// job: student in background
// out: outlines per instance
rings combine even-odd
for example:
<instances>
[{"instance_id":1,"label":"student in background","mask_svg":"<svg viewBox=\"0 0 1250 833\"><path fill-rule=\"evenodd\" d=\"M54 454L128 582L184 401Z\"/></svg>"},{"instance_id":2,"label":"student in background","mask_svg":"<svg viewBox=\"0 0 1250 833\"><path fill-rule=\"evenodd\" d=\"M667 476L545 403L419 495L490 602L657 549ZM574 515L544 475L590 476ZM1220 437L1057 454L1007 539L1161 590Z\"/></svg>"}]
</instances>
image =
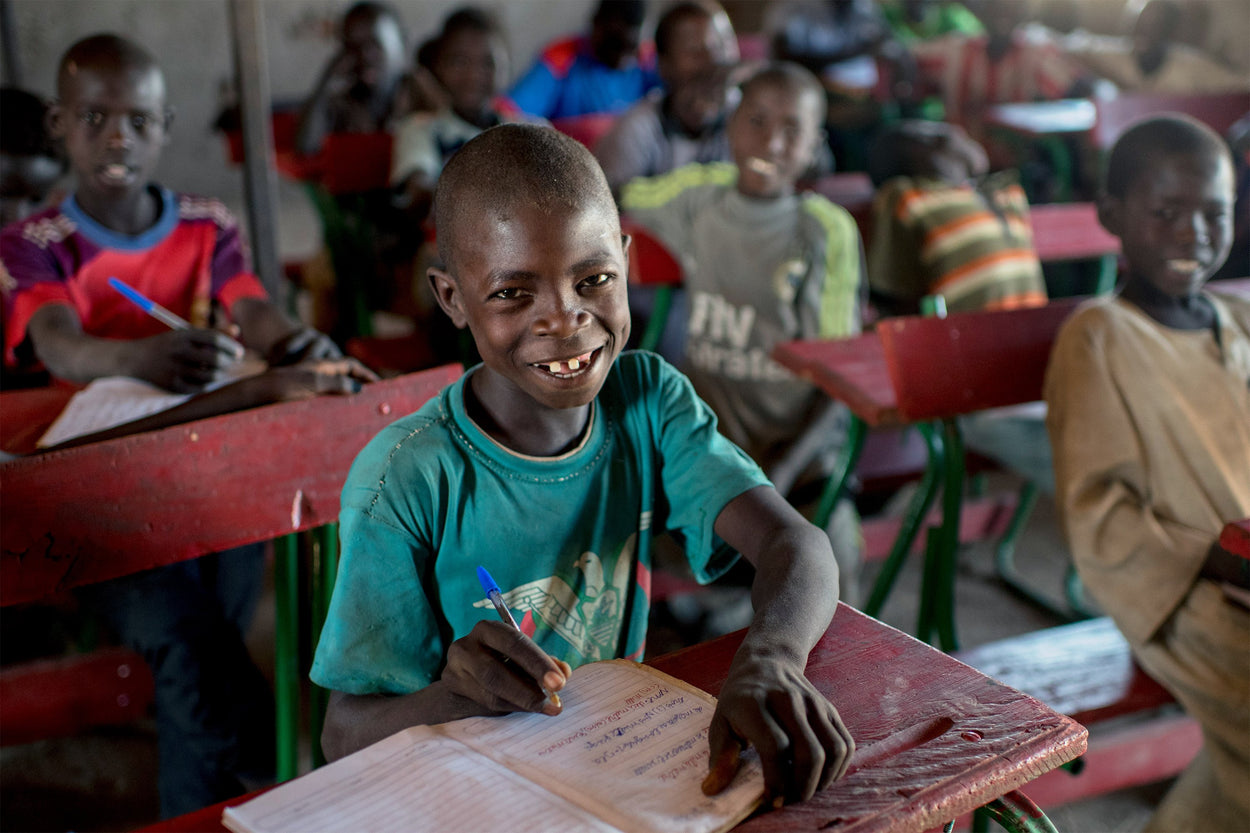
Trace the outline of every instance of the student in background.
<instances>
[{"instance_id":1,"label":"student in background","mask_svg":"<svg viewBox=\"0 0 1250 833\"><path fill-rule=\"evenodd\" d=\"M67 167L65 160L48 135L45 125L46 105L38 96L14 87L2 87L0 91L0 110L5 114L0 126L0 226L6 226L24 218L42 206L52 193L53 188L66 173Z\"/></svg>"},{"instance_id":2,"label":"student in background","mask_svg":"<svg viewBox=\"0 0 1250 833\"><path fill-rule=\"evenodd\" d=\"M1250 76L1225 65L1197 48L1182 42L1180 37L1187 12L1175 0L1152 0L1139 8L1129 37L1094 35L1082 29L1062 39L1063 50L1090 73L1107 80L1120 90L1185 95L1227 92L1250 89Z\"/></svg>"},{"instance_id":3,"label":"student in background","mask_svg":"<svg viewBox=\"0 0 1250 833\"><path fill-rule=\"evenodd\" d=\"M994 104L1058 99L1088 91L1088 81L1080 67L1051 42L1028 37L1020 28L1024 20L1022 3L979 0L972 8L985 28L984 36L952 35L912 44L910 48L917 59L921 92L935 91L943 99L945 120L963 127L976 140L985 144L984 110ZM994 149L987 144L992 162L996 163Z\"/></svg>"},{"instance_id":4,"label":"student in background","mask_svg":"<svg viewBox=\"0 0 1250 833\"><path fill-rule=\"evenodd\" d=\"M6 361L44 364L54 377L82 384L104 376L131 376L172 391L195 393L229 373L245 345L283 368L222 389L235 407L358 387L360 378L347 371L327 373L295 361L339 355L323 335L287 320L268 300L257 278L248 271L237 227L225 208L215 200L176 194L150 181L168 136L172 113L166 102L164 77L149 52L118 36L105 34L78 41L62 56L57 79L58 98L49 114L50 135L64 144L75 178L74 192L61 203L6 228L0 236L0 273L12 279L7 322ZM242 641L263 577L263 551L250 546L87 587L81 597L101 613L123 642L140 652L153 670L161 764L160 785L162 815L177 815L232 796L273 777L272 695ZM121 296L106 281L115 275L194 325L173 331ZM209 325L214 306L236 326L239 343Z\"/></svg>"},{"instance_id":5,"label":"student in background","mask_svg":"<svg viewBox=\"0 0 1250 833\"><path fill-rule=\"evenodd\" d=\"M315 155L320 149L327 134L337 132L368 133L387 130L395 119L402 115L406 52L404 33L397 12L386 3L366 0L349 7L340 24L340 48L324 68L302 111L296 139L296 148L302 155Z\"/></svg>"},{"instance_id":6,"label":"student in background","mask_svg":"<svg viewBox=\"0 0 1250 833\"><path fill-rule=\"evenodd\" d=\"M1027 199L1013 171L987 175L988 161L984 149L957 126L939 122L904 120L883 129L874 142L868 170L876 189L867 273L874 303L884 315L919 313L919 301L926 296L941 296L948 311L1007 309L1045 304L1048 299L1039 261L1033 247Z\"/></svg>"},{"instance_id":7,"label":"student in background","mask_svg":"<svg viewBox=\"0 0 1250 833\"><path fill-rule=\"evenodd\" d=\"M593 149L615 194L632 178L662 174L692 162L728 161L730 157L724 122L729 108L729 70L738 60L737 40L727 14L714 0L675 3L665 11L656 26L655 41L659 73L665 87L655 90L620 116Z\"/></svg>"},{"instance_id":8,"label":"student in background","mask_svg":"<svg viewBox=\"0 0 1250 833\"><path fill-rule=\"evenodd\" d=\"M1154 831L1245 831L1250 806L1250 584L1247 562L1218 547L1222 524L1250 514L1250 302L1203 285L1230 252L1234 169L1225 143L1212 130L1185 117L1166 115L1139 122L1121 136L1110 153L1099 203L1100 221L1120 239L1127 270L1119 294L1088 301L1065 322L1054 345L1045 386L1061 520L1084 586L1126 636L1140 665L1170 691L1203 728L1203 748L1164 798L1146 829Z\"/></svg>"},{"instance_id":9,"label":"student in background","mask_svg":"<svg viewBox=\"0 0 1250 833\"><path fill-rule=\"evenodd\" d=\"M31 93L14 87L2 87L0 91L0 112L4 113L0 125L0 227L19 221L43 206L50 196L55 185L66 173L67 166L63 156L47 134L46 125L46 106L43 100ZM0 390L43 385L48 382L47 372L30 368L21 371L0 360ZM0 342L3 342L12 282L9 278L0 278Z\"/></svg>"},{"instance_id":10,"label":"student in background","mask_svg":"<svg viewBox=\"0 0 1250 833\"><path fill-rule=\"evenodd\" d=\"M647 12L644 0L599 0L588 34L561 39L547 46L532 66L512 87L508 97L517 109L534 116L554 120L591 114L622 112L660 84L649 45L642 44L642 27Z\"/></svg>"},{"instance_id":11,"label":"student in background","mask_svg":"<svg viewBox=\"0 0 1250 833\"><path fill-rule=\"evenodd\" d=\"M769 357L776 342L799 338L840 338L860 332L859 290L863 283L862 247L856 224L845 210L816 194L796 194L795 184L815 159L822 137L825 93L814 75L795 64L780 63L766 66L742 84L742 100L729 121L728 131L734 164L688 165L665 176L636 180L625 188L621 204L627 215L651 229L682 260L689 311L685 326L685 368L696 390L718 416L720 430L761 464L780 493L799 503L804 487L821 482L831 471L844 438L846 411L809 383L798 379ZM860 550L858 521L848 500L835 511L829 530L842 575L842 599L855 600Z\"/></svg>"},{"instance_id":12,"label":"student in background","mask_svg":"<svg viewBox=\"0 0 1250 833\"><path fill-rule=\"evenodd\" d=\"M984 27L972 12L961 3L948 0L886 0L882 5L882 13L894 36L900 43L907 45L917 42L954 34L977 36L984 33Z\"/></svg>"},{"instance_id":13,"label":"student in background","mask_svg":"<svg viewBox=\"0 0 1250 833\"><path fill-rule=\"evenodd\" d=\"M468 142L443 170L434 206L444 270L430 270L439 301L458 327L468 327L484 360L434 400L380 433L356 459L343 492L340 570L311 677L332 692L322 741L333 759L415 724L518 711L559 713L542 690L577 686L576 666L595 659L644 657L654 531L681 531L692 570L708 581L728 567L738 551L755 564L754 598L758 612L732 664L712 719L706 793L720 792L733 775L741 748L752 744L761 754L768 792L778 800L801 801L844 772L854 746L836 710L804 677L805 658L834 614L838 571L826 538L783 501L752 462L715 431L715 419L682 375L654 354L621 353L631 329L626 297L627 237L622 236L614 200L596 161L579 142L548 127L503 124ZM484 565L499 582L520 632L480 605L475 568Z\"/></svg>"},{"instance_id":14,"label":"student in background","mask_svg":"<svg viewBox=\"0 0 1250 833\"><path fill-rule=\"evenodd\" d=\"M496 97L501 81L508 75L508 57L503 34L494 18L479 9L465 6L449 15L438 35L422 46L420 58L437 93L428 99L441 102L436 110L410 114L397 124L391 169L392 186L396 191L395 205L404 215L403 228L424 238L436 184L445 163L465 142L494 125L530 118L498 107ZM413 314L419 331L425 332L436 356L449 361L461 359L460 340L437 305L425 273L429 266L437 263L437 254L431 241L424 241L413 260L411 289Z\"/></svg>"},{"instance_id":15,"label":"student in background","mask_svg":"<svg viewBox=\"0 0 1250 833\"><path fill-rule=\"evenodd\" d=\"M461 146L483 130L510 119L496 107L496 95L501 81L508 73L508 58L503 35L496 22L487 12L467 6L448 15L439 35L422 48L432 79L438 84L444 104L434 111L409 114L397 124L391 166L391 185L399 191L398 204L408 211L413 224L419 226L428 214L438 176L447 160Z\"/></svg>"}]
</instances>

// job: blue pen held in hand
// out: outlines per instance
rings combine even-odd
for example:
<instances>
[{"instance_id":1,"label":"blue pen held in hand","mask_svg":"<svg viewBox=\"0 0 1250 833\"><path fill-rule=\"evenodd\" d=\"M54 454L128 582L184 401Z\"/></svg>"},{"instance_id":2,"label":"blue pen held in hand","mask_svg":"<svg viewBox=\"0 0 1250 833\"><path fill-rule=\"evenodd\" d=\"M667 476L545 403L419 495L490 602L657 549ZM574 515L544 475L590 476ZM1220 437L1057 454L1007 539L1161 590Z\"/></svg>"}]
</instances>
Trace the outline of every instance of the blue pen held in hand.
<instances>
[{"instance_id":1,"label":"blue pen held in hand","mask_svg":"<svg viewBox=\"0 0 1250 833\"><path fill-rule=\"evenodd\" d=\"M173 329L190 329L192 325L184 319L145 296L122 281L115 277L109 277L108 284L148 314Z\"/></svg>"},{"instance_id":2,"label":"blue pen held in hand","mask_svg":"<svg viewBox=\"0 0 1250 833\"><path fill-rule=\"evenodd\" d=\"M109 285L149 315L172 329L178 330L191 329L192 325L187 321L154 301L115 277L110 277L108 281ZM243 346L233 339L229 339L235 349L236 357L241 357L244 352Z\"/></svg>"},{"instance_id":3,"label":"blue pen held in hand","mask_svg":"<svg viewBox=\"0 0 1250 833\"><path fill-rule=\"evenodd\" d=\"M477 566L477 575L483 591L494 606L501 621L520 631L520 628L503 599L501 590L488 571L483 566ZM562 706L559 694L550 691L545 687L540 686L545 696L557 707Z\"/></svg>"}]
</instances>

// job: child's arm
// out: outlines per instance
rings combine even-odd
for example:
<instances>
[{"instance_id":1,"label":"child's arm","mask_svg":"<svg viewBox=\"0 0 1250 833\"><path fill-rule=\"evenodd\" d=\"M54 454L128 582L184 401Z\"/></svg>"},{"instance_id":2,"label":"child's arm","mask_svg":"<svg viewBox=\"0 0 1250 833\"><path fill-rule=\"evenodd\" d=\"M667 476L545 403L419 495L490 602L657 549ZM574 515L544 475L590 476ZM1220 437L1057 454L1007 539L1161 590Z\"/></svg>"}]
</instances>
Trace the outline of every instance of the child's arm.
<instances>
[{"instance_id":1,"label":"child's arm","mask_svg":"<svg viewBox=\"0 0 1250 833\"><path fill-rule=\"evenodd\" d=\"M100 338L85 333L76 312L66 304L46 304L31 316L27 331L36 355L53 376L63 379L83 383L105 376L127 376L144 380L169 390L185 393L197 392L210 383L221 380L226 370L242 356L238 344L221 332L209 329L172 330L144 339L124 340Z\"/></svg>"},{"instance_id":2,"label":"child's arm","mask_svg":"<svg viewBox=\"0 0 1250 833\"><path fill-rule=\"evenodd\" d=\"M281 366L309 360L336 359L343 357L341 351L329 337L319 331L290 321L270 301L253 297L239 298L230 311L231 317L239 329L240 338L244 345L256 350L272 366Z\"/></svg>"},{"instance_id":3,"label":"child's arm","mask_svg":"<svg viewBox=\"0 0 1250 833\"><path fill-rule=\"evenodd\" d=\"M306 399L323 394L347 394L359 392L362 383L377 380L374 375L354 360L310 362L290 367L275 368L193 397L177 406L103 430L79 436L40 451L58 450L144 432L157 430L187 422L278 402Z\"/></svg>"},{"instance_id":4,"label":"child's arm","mask_svg":"<svg viewBox=\"0 0 1250 833\"><path fill-rule=\"evenodd\" d=\"M553 692L562 689L572 671L567 664L549 656L520 631L499 621L482 620L466 636L452 643L440 679L408 695L356 695L335 691L330 694L321 742L327 759L334 760L411 726L439 723L471 716L498 715L519 711L542 712L549 715L560 714L560 707L549 701L539 686Z\"/></svg>"},{"instance_id":5,"label":"child's arm","mask_svg":"<svg viewBox=\"0 0 1250 833\"><path fill-rule=\"evenodd\" d=\"M714 531L757 567L751 596L756 612L745 640L735 656L719 698L710 730L711 767L703 789L711 795L727 786L737 768L738 754L745 745L754 745L761 755L768 792L775 802L805 800L845 772L855 745L836 709L803 675L809 652L826 630L836 609L839 588L837 566L827 536L802 518L771 486L759 486L736 497L718 514Z\"/></svg>"},{"instance_id":6,"label":"child's arm","mask_svg":"<svg viewBox=\"0 0 1250 833\"><path fill-rule=\"evenodd\" d=\"M314 90L305 104L301 113L295 141L297 152L304 156L313 156L319 152L326 137L335 128L331 122L330 103L333 98L346 93L354 81L354 58L345 51L339 51L327 64Z\"/></svg>"}]
</instances>

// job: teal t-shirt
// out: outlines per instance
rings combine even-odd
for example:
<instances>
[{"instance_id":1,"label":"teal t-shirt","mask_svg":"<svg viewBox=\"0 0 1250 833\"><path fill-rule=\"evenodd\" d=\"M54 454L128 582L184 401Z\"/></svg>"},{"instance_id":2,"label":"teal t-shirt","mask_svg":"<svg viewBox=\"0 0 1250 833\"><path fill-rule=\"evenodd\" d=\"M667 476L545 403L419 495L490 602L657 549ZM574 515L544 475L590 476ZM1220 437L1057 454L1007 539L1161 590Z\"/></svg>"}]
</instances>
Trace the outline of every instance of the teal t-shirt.
<instances>
[{"instance_id":1,"label":"teal t-shirt","mask_svg":"<svg viewBox=\"0 0 1250 833\"><path fill-rule=\"evenodd\" d=\"M657 355L635 352L620 356L594 403L589 427L579 447L557 458L534 458L512 452L489 438L465 414L465 376L417 411L382 430L356 458L343 490L340 523L342 549L336 585L311 674L317 685L354 694L412 692L439 678L450 642L467 634L478 620L498 616L477 583L476 566L489 569L519 625L546 651L574 666L608 657L642 659L649 608L652 532L669 529L683 538L690 566L699 581L710 581L730 566L737 555L714 535L713 525L722 508L733 498L768 481L749 457L717 432L715 416L695 394L688 380Z\"/></svg>"}]
</instances>

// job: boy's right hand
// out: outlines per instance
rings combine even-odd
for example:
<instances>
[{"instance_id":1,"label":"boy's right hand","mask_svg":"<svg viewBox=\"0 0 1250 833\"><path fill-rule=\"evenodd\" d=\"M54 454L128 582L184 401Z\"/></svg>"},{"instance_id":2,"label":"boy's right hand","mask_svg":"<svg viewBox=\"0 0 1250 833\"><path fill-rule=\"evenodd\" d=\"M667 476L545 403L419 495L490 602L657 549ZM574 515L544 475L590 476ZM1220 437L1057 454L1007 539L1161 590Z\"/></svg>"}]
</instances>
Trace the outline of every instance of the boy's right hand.
<instances>
[{"instance_id":1,"label":"boy's right hand","mask_svg":"<svg viewBox=\"0 0 1250 833\"><path fill-rule=\"evenodd\" d=\"M518 711L541 712L550 715L559 714L561 709L547 698L542 689L554 692L563 688L571 672L569 665L548 655L523 633L500 621L483 620L478 622L470 633L451 644L441 680L453 693L481 705L487 714L504 714Z\"/></svg>"},{"instance_id":2,"label":"boy's right hand","mask_svg":"<svg viewBox=\"0 0 1250 833\"><path fill-rule=\"evenodd\" d=\"M178 393L199 393L205 386L223 379L227 370L244 356L243 347L236 341L218 330L194 328L182 330L171 330L149 338L129 342L130 358L126 374Z\"/></svg>"}]
</instances>

